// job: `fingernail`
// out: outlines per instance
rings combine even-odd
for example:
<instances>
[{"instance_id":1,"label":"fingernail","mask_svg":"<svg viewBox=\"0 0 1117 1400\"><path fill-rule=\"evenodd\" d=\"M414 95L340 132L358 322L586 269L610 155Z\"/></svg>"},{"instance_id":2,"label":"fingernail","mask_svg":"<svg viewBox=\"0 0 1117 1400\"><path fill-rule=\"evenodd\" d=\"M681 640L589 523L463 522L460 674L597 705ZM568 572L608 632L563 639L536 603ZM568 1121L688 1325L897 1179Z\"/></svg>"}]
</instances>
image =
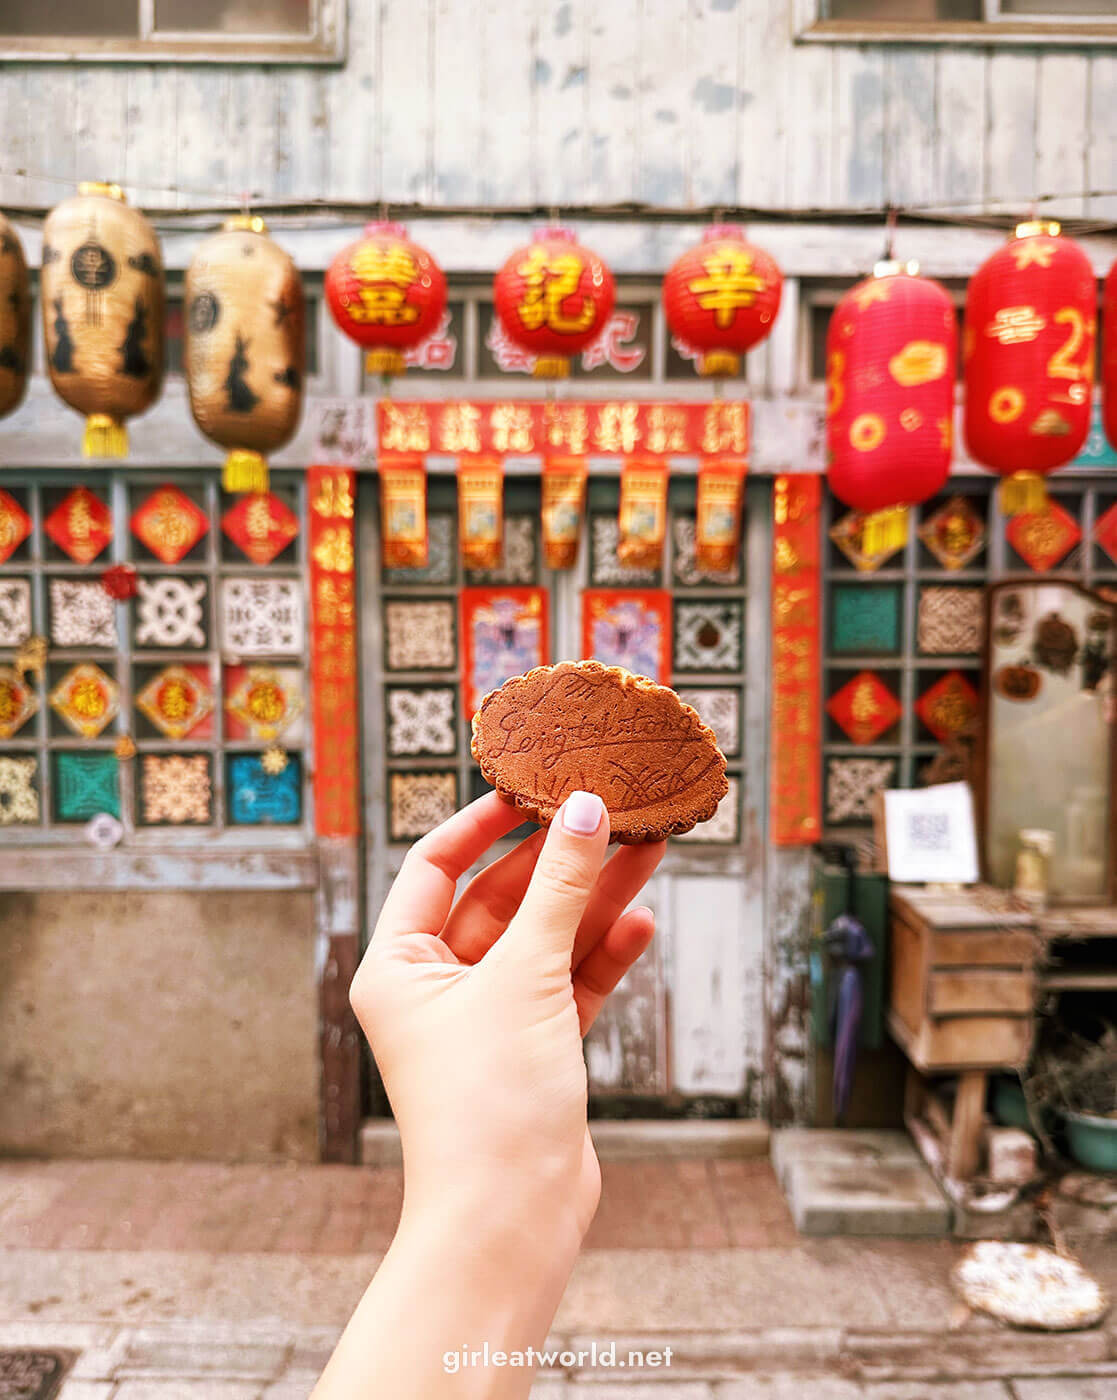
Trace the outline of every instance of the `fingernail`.
<instances>
[{"instance_id":1,"label":"fingernail","mask_svg":"<svg viewBox=\"0 0 1117 1400\"><path fill-rule=\"evenodd\" d=\"M598 829L604 812L603 803L597 795L582 791L575 791L567 798L562 809L562 823L565 830L578 835L591 835Z\"/></svg>"}]
</instances>

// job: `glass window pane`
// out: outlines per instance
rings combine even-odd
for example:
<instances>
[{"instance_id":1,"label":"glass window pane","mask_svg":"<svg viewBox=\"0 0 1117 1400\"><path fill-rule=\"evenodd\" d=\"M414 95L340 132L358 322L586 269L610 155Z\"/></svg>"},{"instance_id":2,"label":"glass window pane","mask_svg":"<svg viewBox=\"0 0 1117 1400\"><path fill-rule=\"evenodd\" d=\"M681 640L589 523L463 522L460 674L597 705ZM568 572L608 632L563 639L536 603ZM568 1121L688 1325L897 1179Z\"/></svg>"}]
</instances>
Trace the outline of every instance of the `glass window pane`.
<instances>
[{"instance_id":1,"label":"glass window pane","mask_svg":"<svg viewBox=\"0 0 1117 1400\"><path fill-rule=\"evenodd\" d=\"M1117 19L1117 0L1001 0L1002 14L1009 16L1036 17L1063 17L1070 19L1081 16L1096 16Z\"/></svg>"},{"instance_id":2,"label":"glass window pane","mask_svg":"<svg viewBox=\"0 0 1117 1400\"><path fill-rule=\"evenodd\" d=\"M981 0L830 0L827 18L876 22L894 22L899 21L929 23L939 21L975 21L983 18Z\"/></svg>"},{"instance_id":3,"label":"glass window pane","mask_svg":"<svg viewBox=\"0 0 1117 1400\"><path fill-rule=\"evenodd\" d=\"M26 0L0 0L0 33L8 36L59 37L137 37L139 33L139 0L36 0L36 4L28 4Z\"/></svg>"},{"instance_id":4,"label":"glass window pane","mask_svg":"<svg viewBox=\"0 0 1117 1400\"><path fill-rule=\"evenodd\" d=\"M242 34L307 34L311 32L313 0L155 0L155 28L157 32L200 32Z\"/></svg>"}]
</instances>

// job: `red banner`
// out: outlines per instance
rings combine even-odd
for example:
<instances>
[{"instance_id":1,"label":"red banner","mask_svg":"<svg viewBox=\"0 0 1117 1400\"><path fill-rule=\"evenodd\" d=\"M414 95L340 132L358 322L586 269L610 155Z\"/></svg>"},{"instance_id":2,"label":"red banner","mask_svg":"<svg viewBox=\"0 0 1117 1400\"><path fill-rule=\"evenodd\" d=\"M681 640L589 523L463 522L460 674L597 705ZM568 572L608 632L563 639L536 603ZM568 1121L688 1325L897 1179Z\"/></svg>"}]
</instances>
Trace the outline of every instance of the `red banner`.
<instances>
[{"instance_id":1,"label":"red banner","mask_svg":"<svg viewBox=\"0 0 1117 1400\"><path fill-rule=\"evenodd\" d=\"M548 456L544 461L542 476L542 524L545 567L552 569L565 569L573 567L577 558L578 546L585 506L587 469L584 459Z\"/></svg>"},{"instance_id":2,"label":"red banner","mask_svg":"<svg viewBox=\"0 0 1117 1400\"><path fill-rule=\"evenodd\" d=\"M740 400L697 404L624 401L589 402L463 401L438 402L385 400L378 403L378 440L380 453L534 455L555 453L572 456L627 455L677 456L748 455L751 406Z\"/></svg>"},{"instance_id":3,"label":"red banner","mask_svg":"<svg viewBox=\"0 0 1117 1400\"><path fill-rule=\"evenodd\" d=\"M668 479L666 463L637 459L624 462L621 474L617 556L628 567L657 570L661 567L666 527Z\"/></svg>"},{"instance_id":4,"label":"red banner","mask_svg":"<svg viewBox=\"0 0 1117 1400\"><path fill-rule=\"evenodd\" d=\"M380 464L380 510L383 563L388 567L403 568L421 568L428 563L428 531L426 515L426 470L422 457L418 456L382 457Z\"/></svg>"},{"instance_id":5,"label":"red banner","mask_svg":"<svg viewBox=\"0 0 1117 1400\"><path fill-rule=\"evenodd\" d=\"M697 566L702 570L723 571L732 569L738 554L743 493L747 462L742 459L707 459L700 465L697 486L696 557Z\"/></svg>"},{"instance_id":6,"label":"red banner","mask_svg":"<svg viewBox=\"0 0 1117 1400\"><path fill-rule=\"evenodd\" d=\"M821 837L821 762L820 555L819 526L821 479L815 475L780 476L775 480L772 582L772 773L771 802L772 842L777 845L811 844Z\"/></svg>"},{"instance_id":7,"label":"red banner","mask_svg":"<svg viewBox=\"0 0 1117 1400\"><path fill-rule=\"evenodd\" d=\"M311 675L315 754L314 784L317 833L326 836L356 836L359 831L359 756L356 657L356 624L354 559L355 473L335 467L309 467L308 475L310 580L311 586Z\"/></svg>"},{"instance_id":8,"label":"red banner","mask_svg":"<svg viewBox=\"0 0 1117 1400\"><path fill-rule=\"evenodd\" d=\"M458 506L459 540L463 567L468 570L490 570L500 567L503 549L503 465L500 457L462 457L458 470Z\"/></svg>"}]
</instances>

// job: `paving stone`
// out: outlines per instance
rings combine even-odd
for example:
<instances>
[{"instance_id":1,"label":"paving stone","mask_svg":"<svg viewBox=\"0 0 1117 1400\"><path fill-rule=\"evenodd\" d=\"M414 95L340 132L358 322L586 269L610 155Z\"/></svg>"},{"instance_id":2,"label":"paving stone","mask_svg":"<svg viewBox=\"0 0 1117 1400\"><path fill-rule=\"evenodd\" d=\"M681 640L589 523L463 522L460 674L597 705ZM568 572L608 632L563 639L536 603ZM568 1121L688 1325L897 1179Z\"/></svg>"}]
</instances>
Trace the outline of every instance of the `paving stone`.
<instances>
[{"instance_id":1,"label":"paving stone","mask_svg":"<svg viewBox=\"0 0 1117 1400\"><path fill-rule=\"evenodd\" d=\"M595 1340L600 1351L603 1342L613 1342L616 1356L627 1359L631 1353L672 1348L671 1371L698 1379L713 1379L731 1371L747 1369L767 1372L816 1369L829 1362L835 1365L841 1352L842 1332L837 1328L774 1328L752 1331L625 1333L608 1336L575 1334L562 1343L564 1348L587 1352ZM609 1376L588 1366L582 1369L582 1375L607 1380ZM639 1378L655 1379L650 1370Z\"/></svg>"},{"instance_id":2,"label":"paving stone","mask_svg":"<svg viewBox=\"0 0 1117 1400\"><path fill-rule=\"evenodd\" d=\"M207 1380L141 1379L130 1379L121 1383L111 1400L258 1400L260 1389L257 1383L240 1381L227 1381L211 1378Z\"/></svg>"},{"instance_id":3,"label":"paving stone","mask_svg":"<svg viewBox=\"0 0 1117 1400\"><path fill-rule=\"evenodd\" d=\"M863 1392L864 1400L1010 1400L1010 1394L1006 1384L999 1380L939 1384L923 1382L892 1382L864 1386Z\"/></svg>"},{"instance_id":4,"label":"paving stone","mask_svg":"<svg viewBox=\"0 0 1117 1400\"><path fill-rule=\"evenodd\" d=\"M1105 1333L1099 1330L1069 1333L1041 1333L1002 1328L967 1328L944 1335L943 1331L914 1334L848 1331L842 1353L848 1370L864 1381L977 1379L1016 1376L1078 1375L1111 1372L1117 1376L1117 1365L1108 1365L1109 1343Z\"/></svg>"},{"instance_id":5,"label":"paving stone","mask_svg":"<svg viewBox=\"0 0 1117 1400\"><path fill-rule=\"evenodd\" d=\"M817 1163L821 1162L864 1166L888 1164L913 1165L920 1160L911 1139L905 1132L881 1130L811 1129L794 1127L773 1131L771 1142L771 1159L779 1179L786 1191L786 1174L793 1165L800 1162Z\"/></svg>"},{"instance_id":6,"label":"paving stone","mask_svg":"<svg viewBox=\"0 0 1117 1400\"><path fill-rule=\"evenodd\" d=\"M866 1162L851 1164L835 1160L797 1161L787 1167L784 1181L793 1218L800 1232L809 1235L936 1237L950 1233L951 1209L923 1163Z\"/></svg>"},{"instance_id":7,"label":"paving stone","mask_svg":"<svg viewBox=\"0 0 1117 1400\"><path fill-rule=\"evenodd\" d=\"M1117 1391L1117 1381L1112 1376L1072 1379L1067 1378L1051 1379L1017 1379L1011 1383L1017 1400L1112 1400Z\"/></svg>"},{"instance_id":8,"label":"paving stone","mask_svg":"<svg viewBox=\"0 0 1117 1400\"><path fill-rule=\"evenodd\" d=\"M286 1363L288 1351L285 1346L255 1344L245 1341L226 1343L211 1341L183 1341L172 1338L155 1340L140 1337L133 1339L119 1365L118 1376L156 1375L180 1377L215 1375L230 1379L249 1378L269 1380L277 1376Z\"/></svg>"},{"instance_id":9,"label":"paving stone","mask_svg":"<svg viewBox=\"0 0 1117 1400\"><path fill-rule=\"evenodd\" d=\"M110 1400L115 1385L114 1381L67 1379L59 1393L58 1400Z\"/></svg>"},{"instance_id":10,"label":"paving stone","mask_svg":"<svg viewBox=\"0 0 1117 1400\"><path fill-rule=\"evenodd\" d=\"M763 1375L759 1374L716 1383L712 1388L715 1400L808 1400L861 1400L863 1392L857 1384L832 1375L808 1374Z\"/></svg>"},{"instance_id":11,"label":"paving stone","mask_svg":"<svg viewBox=\"0 0 1117 1400\"><path fill-rule=\"evenodd\" d=\"M260 1400L308 1400L321 1374L321 1370L312 1370L292 1367L283 1376L266 1387L261 1393Z\"/></svg>"},{"instance_id":12,"label":"paving stone","mask_svg":"<svg viewBox=\"0 0 1117 1400\"><path fill-rule=\"evenodd\" d=\"M663 1382L638 1381L634 1383L622 1382L604 1382L594 1380L584 1383L575 1380L569 1384L569 1400L713 1400L714 1390L703 1382L673 1381L665 1377Z\"/></svg>"}]
</instances>

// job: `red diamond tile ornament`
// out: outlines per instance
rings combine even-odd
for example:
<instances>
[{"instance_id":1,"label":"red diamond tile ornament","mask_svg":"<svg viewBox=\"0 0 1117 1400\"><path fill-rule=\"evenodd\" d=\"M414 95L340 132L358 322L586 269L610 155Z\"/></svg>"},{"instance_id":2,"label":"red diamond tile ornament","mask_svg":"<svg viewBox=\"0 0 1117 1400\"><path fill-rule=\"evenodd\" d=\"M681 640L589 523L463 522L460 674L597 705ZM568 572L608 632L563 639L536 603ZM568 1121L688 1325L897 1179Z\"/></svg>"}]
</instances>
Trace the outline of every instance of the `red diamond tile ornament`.
<instances>
[{"instance_id":1,"label":"red diamond tile ornament","mask_svg":"<svg viewBox=\"0 0 1117 1400\"><path fill-rule=\"evenodd\" d=\"M80 663L68 672L50 694L50 703L57 713L74 732L85 738L96 738L115 717L119 708L119 688L116 682L96 665L91 663Z\"/></svg>"},{"instance_id":2,"label":"red diamond tile ornament","mask_svg":"<svg viewBox=\"0 0 1117 1400\"><path fill-rule=\"evenodd\" d=\"M986 531L984 520L965 495L956 495L950 499L922 523L918 531L920 539L928 550L946 570L963 569L979 554L985 543Z\"/></svg>"},{"instance_id":3,"label":"red diamond tile ornament","mask_svg":"<svg viewBox=\"0 0 1117 1400\"><path fill-rule=\"evenodd\" d=\"M1010 544L1035 572L1046 572L1059 562L1081 540L1081 530L1073 517L1054 500L1050 498L1042 511L1022 513L1012 517L1006 532Z\"/></svg>"},{"instance_id":4,"label":"red diamond tile ornament","mask_svg":"<svg viewBox=\"0 0 1117 1400\"><path fill-rule=\"evenodd\" d=\"M251 737L265 741L273 741L291 725L302 709L302 697L287 684L285 678L279 671L265 667L250 667L226 703L227 710L249 733Z\"/></svg>"},{"instance_id":5,"label":"red diamond tile ornament","mask_svg":"<svg viewBox=\"0 0 1117 1400\"><path fill-rule=\"evenodd\" d=\"M222 519L222 529L250 560L259 565L269 564L298 534L298 519L285 503L270 493L253 493L241 497Z\"/></svg>"},{"instance_id":6,"label":"red diamond tile ornament","mask_svg":"<svg viewBox=\"0 0 1117 1400\"><path fill-rule=\"evenodd\" d=\"M135 703L157 729L169 738L177 740L186 737L213 709L213 697L210 688L195 670L179 665L172 665L165 668L152 678L136 697Z\"/></svg>"},{"instance_id":7,"label":"red diamond tile ornament","mask_svg":"<svg viewBox=\"0 0 1117 1400\"><path fill-rule=\"evenodd\" d=\"M871 553L865 547L864 532L865 512L850 511L839 519L830 529L829 538L853 565L861 572L872 572L879 568L904 546L904 541L879 552Z\"/></svg>"},{"instance_id":8,"label":"red diamond tile ornament","mask_svg":"<svg viewBox=\"0 0 1117 1400\"><path fill-rule=\"evenodd\" d=\"M939 678L916 702L915 709L926 728L941 742L946 742L969 728L978 715L978 693L961 672L951 671Z\"/></svg>"},{"instance_id":9,"label":"red diamond tile ornament","mask_svg":"<svg viewBox=\"0 0 1117 1400\"><path fill-rule=\"evenodd\" d=\"M133 514L131 521L132 532L156 558L167 564L179 563L208 531L209 523L206 514L175 486L163 486L151 494Z\"/></svg>"},{"instance_id":10,"label":"red diamond tile ornament","mask_svg":"<svg viewBox=\"0 0 1117 1400\"><path fill-rule=\"evenodd\" d=\"M38 709L38 698L34 689L27 685L17 670L3 666L0 670L0 738L6 739L15 734Z\"/></svg>"},{"instance_id":11,"label":"red diamond tile ornament","mask_svg":"<svg viewBox=\"0 0 1117 1400\"><path fill-rule=\"evenodd\" d=\"M856 675L832 696L827 703L827 712L849 738L858 745L871 744L895 723L902 713L899 701L875 673L864 671Z\"/></svg>"},{"instance_id":12,"label":"red diamond tile ornament","mask_svg":"<svg viewBox=\"0 0 1117 1400\"><path fill-rule=\"evenodd\" d=\"M113 537L110 509L93 492L84 487L77 487L69 493L50 514L44 522L45 531L58 547L77 563L88 564L100 554Z\"/></svg>"},{"instance_id":13,"label":"red diamond tile ornament","mask_svg":"<svg viewBox=\"0 0 1117 1400\"><path fill-rule=\"evenodd\" d=\"M0 489L0 563L5 562L32 531L32 521L16 500L6 492Z\"/></svg>"},{"instance_id":14,"label":"red diamond tile ornament","mask_svg":"<svg viewBox=\"0 0 1117 1400\"><path fill-rule=\"evenodd\" d=\"M1094 541L1104 549L1111 559L1117 562L1117 504L1113 504L1097 521L1094 530ZM0 547L2 547L2 523L0 523Z\"/></svg>"}]
</instances>

